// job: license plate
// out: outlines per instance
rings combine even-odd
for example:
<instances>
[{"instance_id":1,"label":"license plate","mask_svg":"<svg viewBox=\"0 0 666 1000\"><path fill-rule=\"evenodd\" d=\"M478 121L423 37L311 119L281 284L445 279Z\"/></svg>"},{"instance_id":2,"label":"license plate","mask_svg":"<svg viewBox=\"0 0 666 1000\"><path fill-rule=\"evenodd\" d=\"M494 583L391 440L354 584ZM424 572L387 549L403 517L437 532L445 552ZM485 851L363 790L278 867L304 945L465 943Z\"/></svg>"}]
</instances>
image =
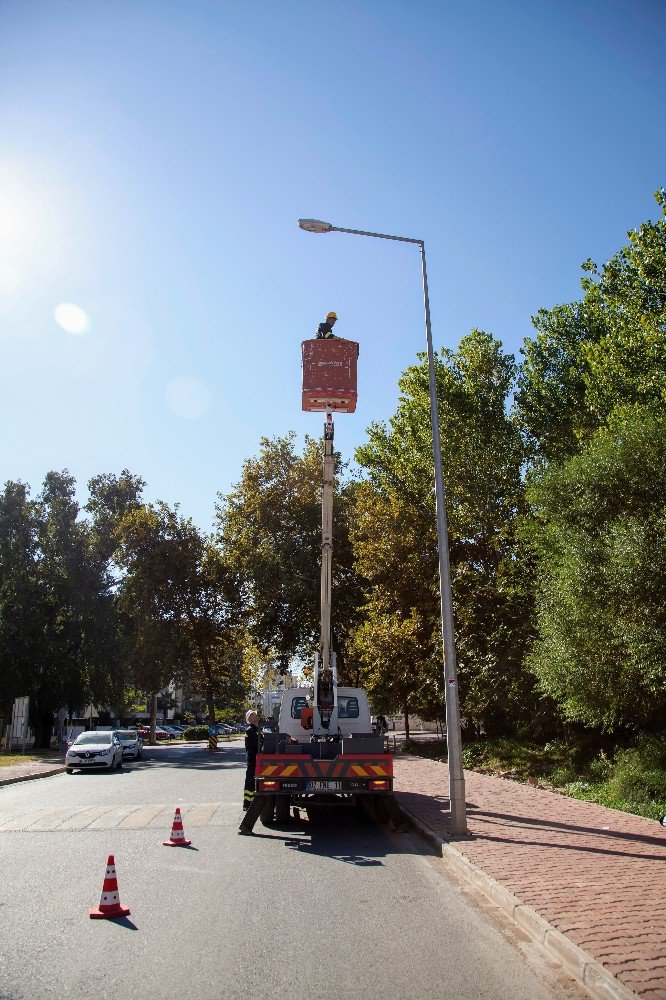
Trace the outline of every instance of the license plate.
<instances>
[{"instance_id":1,"label":"license plate","mask_svg":"<svg viewBox=\"0 0 666 1000\"><path fill-rule=\"evenodd\" d=\"M311 780L306 782L306 791L342 791L342 781Z\"/></svg>"}]
</instances>

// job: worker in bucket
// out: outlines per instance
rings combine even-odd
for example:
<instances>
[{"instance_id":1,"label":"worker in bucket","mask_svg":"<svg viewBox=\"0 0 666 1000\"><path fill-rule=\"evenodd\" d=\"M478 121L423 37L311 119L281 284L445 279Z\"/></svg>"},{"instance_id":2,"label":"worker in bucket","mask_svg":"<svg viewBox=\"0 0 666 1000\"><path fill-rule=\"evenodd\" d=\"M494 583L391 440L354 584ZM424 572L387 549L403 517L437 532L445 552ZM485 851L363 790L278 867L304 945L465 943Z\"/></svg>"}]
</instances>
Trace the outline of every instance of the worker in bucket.
<instances>
[{"instance_id":1,"label":"worker in bucket","mask_svg":"<svg viewBox=\"0 0 666 1000\"><path fill-rule=\"evenodd\" d=\"M247 761L243 801L243 810L247 811L253 799L255 791L255 775L256 759L259 747L258 714L250 709L246 714L245 746Z\"/></svg>"},{"instance_id":2,"label":"worker in bucket","mask_svg":"<svg viewBox=\"0 0 666 1000\"><path fill-rule=\"evenodd\" d=\"M335 312L332 311L328 313L324 322L319 324L317 332L317 339L330 339L335 338L335 334L333 332L333 328L337 320L337 316Z\"/></svg>"}]
</instances>

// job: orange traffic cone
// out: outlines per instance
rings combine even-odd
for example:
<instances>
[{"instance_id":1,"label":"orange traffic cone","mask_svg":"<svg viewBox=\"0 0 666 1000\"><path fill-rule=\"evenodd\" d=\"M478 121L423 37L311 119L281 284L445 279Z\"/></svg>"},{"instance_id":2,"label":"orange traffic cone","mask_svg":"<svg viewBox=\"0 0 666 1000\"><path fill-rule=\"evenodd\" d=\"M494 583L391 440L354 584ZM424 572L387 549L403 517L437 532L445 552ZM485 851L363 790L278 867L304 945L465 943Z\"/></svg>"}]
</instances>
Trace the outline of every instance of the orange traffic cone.
<instances>
[{"instance_id":1,"label":"orange traffic cone","mask_svg":"<svg viewBox=\"0 0 666 1000\"><path fill-rule=\"evenodd\" d=\"M163 842L164 846L190 846L192 842L185 839L183 825L179 807L176 807L170 840Z\"/></svg>"},{"instance_id":2,"label":"orange traffic cone","mask_svg":"<svg viewBox=\"0 0 666 1000\"><path fill-rule=\"evenodd\" d=\"M120 904L114 856L109 855L102 890L99 909L90 908L89 913L90 918L116 919L130 914L130 909Z\"/></svg>"}]
</instances>

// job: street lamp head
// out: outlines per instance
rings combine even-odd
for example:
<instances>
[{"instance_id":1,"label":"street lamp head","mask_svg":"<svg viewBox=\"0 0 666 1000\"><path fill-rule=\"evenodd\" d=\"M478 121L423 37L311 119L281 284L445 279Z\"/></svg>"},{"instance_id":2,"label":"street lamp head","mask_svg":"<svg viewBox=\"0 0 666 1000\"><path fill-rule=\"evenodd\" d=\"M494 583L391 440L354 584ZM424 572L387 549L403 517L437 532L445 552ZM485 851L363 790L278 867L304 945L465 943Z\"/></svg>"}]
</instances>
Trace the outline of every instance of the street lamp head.
<instances>
[{"instance_id":1,"label":"street lamp head","mask_svg":"<svg viewBox=\"0 0 666 1000\"><path fill-rule=\"evenodd\" d=\"M333 228L332 224L327 222L310 219L299 219L298 224L302 230L314 233L323 233L331 231Z\"/></svg>"}]
</instances>

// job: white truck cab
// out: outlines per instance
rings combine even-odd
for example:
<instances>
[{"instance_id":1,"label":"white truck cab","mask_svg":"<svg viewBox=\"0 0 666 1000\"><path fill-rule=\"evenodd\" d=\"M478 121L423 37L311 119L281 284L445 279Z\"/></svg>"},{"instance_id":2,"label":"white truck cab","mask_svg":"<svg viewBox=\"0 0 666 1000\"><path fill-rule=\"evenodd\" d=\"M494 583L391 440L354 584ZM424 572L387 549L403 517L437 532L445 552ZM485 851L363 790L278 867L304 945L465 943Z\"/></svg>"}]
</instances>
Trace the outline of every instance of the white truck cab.
<instances>
[{"instance_id":1,"label":"white truck cab","mask_svg":"<svg viewBox=\"0 0 666 1000\"><path fill-rule=\"evenodd\" d=\"M344 737L371 733L371 715L366 691L360 688L338 687L335 707L331 716L329 730L331 734L339 733ZM314 692L312 688L291 688L283 692L278 722L279 732L295 738L300 742L308 742L312 735L312 728L307 729L301 724L302 709L314 709Z\"/></svg>"}]
</instances>

